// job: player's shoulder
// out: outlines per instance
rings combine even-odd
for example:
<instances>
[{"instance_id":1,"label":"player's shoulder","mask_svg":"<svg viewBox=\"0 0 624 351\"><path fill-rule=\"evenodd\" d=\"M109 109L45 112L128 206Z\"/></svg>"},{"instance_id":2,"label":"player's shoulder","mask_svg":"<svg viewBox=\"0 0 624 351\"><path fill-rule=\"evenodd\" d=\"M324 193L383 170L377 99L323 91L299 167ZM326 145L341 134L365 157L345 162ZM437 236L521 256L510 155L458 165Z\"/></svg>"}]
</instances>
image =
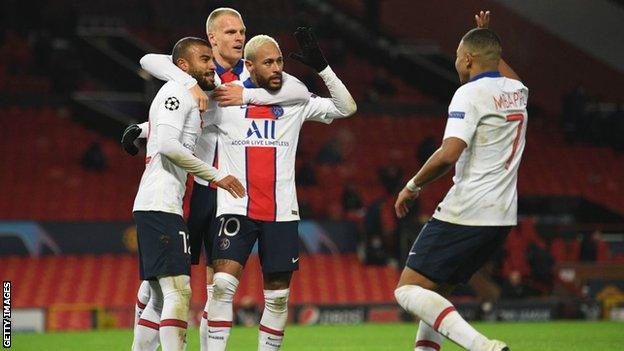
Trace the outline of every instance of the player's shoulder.
<instances>
[{"instance_id":1,"label":"player's shoulder","mask_svg":"<svg viewBox=\"0 0 624 351\"><path fill-rule=\"evenodd\" d=\"M195 103L190 93L182 84L172 81L167 81L159 90L154 100L155 103L164 104L165 108L169 110L186 109L191 109L195 104Z\"/></svg>"}]
</instances>

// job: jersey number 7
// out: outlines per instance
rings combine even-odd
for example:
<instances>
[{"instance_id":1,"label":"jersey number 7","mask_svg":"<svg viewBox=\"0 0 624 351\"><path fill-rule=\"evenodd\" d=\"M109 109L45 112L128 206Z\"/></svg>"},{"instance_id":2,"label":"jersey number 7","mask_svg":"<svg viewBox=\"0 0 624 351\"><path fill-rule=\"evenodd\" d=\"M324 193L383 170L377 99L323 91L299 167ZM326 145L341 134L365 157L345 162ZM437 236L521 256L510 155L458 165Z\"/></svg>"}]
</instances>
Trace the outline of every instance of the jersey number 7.
<instances>
[{"instance_id":1,"label":"jersey number 7","mask_svg":"<svg viewBox=\"0 0 624 351\"><path fill-rule=\"evenodd\" d=\"M514 140L512 146L512 150L511 154L509 158L505 164L505 169L508 169L516 153L523 126L525 117L523 113L517 113L515 114L511 114L506 116L507 122L519 122Z\"/></svg>"}]
</instances>

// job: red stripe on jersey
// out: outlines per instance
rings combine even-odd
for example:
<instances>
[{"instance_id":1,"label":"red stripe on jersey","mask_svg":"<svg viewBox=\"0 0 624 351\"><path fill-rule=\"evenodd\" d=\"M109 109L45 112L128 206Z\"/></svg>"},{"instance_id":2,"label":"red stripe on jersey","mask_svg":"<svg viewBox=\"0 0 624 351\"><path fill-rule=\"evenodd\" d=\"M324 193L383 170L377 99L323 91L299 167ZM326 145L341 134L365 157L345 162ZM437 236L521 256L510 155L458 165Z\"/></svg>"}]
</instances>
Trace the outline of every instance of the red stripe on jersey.
<instances>
[{"instance_id":1,"label":"red stripe on jersey","mask_svg":"<svg viewBox=\"0 0 624 351\"><path fill-rule=\"evenodd\" d=\"M246 118L257 119L271 119L275 120L277 117L271 105L265 106L267 105L247 105Z\"/></svg>"},{"instance_id":2,"label":"red stripe on jersey","mask_svg":"<svg viewBox=\"0 0 624 351\"><path fill-rule=\"evenodd\" d=\"M276 148L268 147L246 147L246 173L248 202L247 211L247 216L253 219L267 221L276 221Z\"/></svg>"},{"instance_id":3,"label":"red stripe on jersey","mask_svg":"<svg viewBox=\"0 0 624 351\"><path fill-rule=\"evenodd\" d=\"M139 319L138 324L139 325L156 330L159 330L159 324L145 319Z\"/></svg>"},{"instance_id":4,"label":"red stripe on jersey","mask_svg":"<svg viewBox=\"0 0 624 351\"><path fill-rule=\"evenodd\" d=\"M224 73L219 76L221 80L222 83L228 83L234 81L239 80L239 76L231 71L232 70L228 70L228 71Z\"/></svg>"},{"instance_id":5,"label":"red stripe on jersey","mask_svg":"<svg viewBox=\"0 0 624 351\"><path fill-rule=\"evenodd\" d=\"M230 321L210 321L210 319L207 323L209 327L226 328L231 328L233 323Z\"/></svg>"},{"instance_id":6,"label":"red stripe on jersey","mask_svg":"<svg viewBox=\"0 0 624 351\"><path fill-rule=\"evenodd\" d=\"M184 329L186 329L188 324L184 321L176 319L163 319L165 320L161 320L160 325L162 327L168 327L166 326L172 327L176 327Z\"/></svg>"},{"instance_id":7,"label":"red stripe on jersey","mask_svg":"<svg viewBox=\"0 0 624 351\"><path fill-rule=\"evenodd\" d=\"M415 348L422 347L430 348L435 350L438 351L440 350L441 346L438 344L432 341L426 340L418 340L415 345Z\"/></svg>"},{"instance_id":8,"label":"red stripe on jersey","mask_svg":"<svg viewBox=\"0 0 624 351\"><path fill-rule=\"evenodd\" d=\"M433 326L434 330L436 330L437 331L443 320L449 313L456 311L456 310L453 306L449 306L440 313L436 319Z\"/></svg>"},{"instance_id":9,"label":"red stripe on jersey","mask_svg":"<svg viewBox=\"0 0 624 351\"><path fill-rule=\"evenodd\" d=\"M276 336L284 336L284 332L282 331L277 330L269 328L261 324L259 326L259 330Z\"/></svg>"}]
</instances>

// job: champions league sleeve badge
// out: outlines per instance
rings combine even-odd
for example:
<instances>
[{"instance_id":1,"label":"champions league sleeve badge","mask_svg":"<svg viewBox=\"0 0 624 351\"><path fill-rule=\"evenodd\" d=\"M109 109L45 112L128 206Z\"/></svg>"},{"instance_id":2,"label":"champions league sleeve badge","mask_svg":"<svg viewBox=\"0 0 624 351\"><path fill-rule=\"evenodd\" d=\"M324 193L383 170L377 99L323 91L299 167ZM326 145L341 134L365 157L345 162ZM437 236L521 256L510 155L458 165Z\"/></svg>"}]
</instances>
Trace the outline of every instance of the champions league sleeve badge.
<instances>
[{"instance_id":1,"label":"champions league sleeve badge","mask_svg":"<svg viewBox=\"0 0 624 351\"><path fill-rule=\"evenodd\" d=\"M177 110L179 108L180 104L179 100L175 97L168 97L165 102L165 108L171 111Z\"/></svg>"}]
</instances>

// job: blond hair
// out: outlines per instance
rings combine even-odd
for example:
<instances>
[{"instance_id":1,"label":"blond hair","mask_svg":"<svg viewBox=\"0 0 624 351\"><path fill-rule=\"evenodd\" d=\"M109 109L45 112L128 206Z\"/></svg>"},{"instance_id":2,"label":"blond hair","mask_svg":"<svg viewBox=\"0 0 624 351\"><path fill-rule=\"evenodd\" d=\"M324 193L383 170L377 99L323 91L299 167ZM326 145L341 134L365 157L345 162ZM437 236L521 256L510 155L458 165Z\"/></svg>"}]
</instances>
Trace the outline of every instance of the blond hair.
<instances>
[{"instance_id":1,"label":"blond hair","mask_svg":"<svg viewBox=\"0 0 624 351\"><path fill-rule=\"evenodd\" d=\"M221 7L214 10L210 13L207 19L206 24L206 32L213 32L216 21L220 16L227 14L238 17L243 23L241 14L236 10L232 8L225 7Z\"/></svg>"},{"instance_id":2,"label":"blond hair","mask_svg":"<svg viewBox=\"0 0 624 351\"><path fill-rule=\"evenodd\" d=\"M267 35L256 35L247 42L244 49L244 59L253 61L255 59L255 55L259 47L265 44L270 43L274 44L281 52L279 45L275 39Z\"/></svg>"}]
</instances>

